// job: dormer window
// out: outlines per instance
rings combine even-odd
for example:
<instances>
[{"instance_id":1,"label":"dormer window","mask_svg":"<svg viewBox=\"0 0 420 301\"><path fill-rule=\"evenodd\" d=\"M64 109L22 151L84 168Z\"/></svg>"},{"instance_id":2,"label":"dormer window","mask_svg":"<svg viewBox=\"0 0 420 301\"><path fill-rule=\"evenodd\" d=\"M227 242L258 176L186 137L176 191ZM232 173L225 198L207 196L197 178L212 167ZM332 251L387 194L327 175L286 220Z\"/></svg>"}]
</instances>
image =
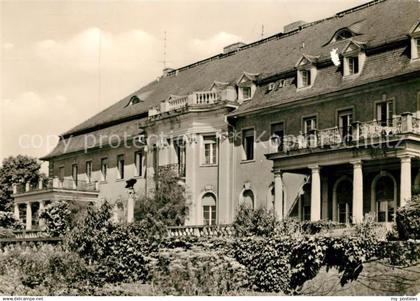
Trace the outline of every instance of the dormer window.
<instances>
[{"instance_id":1,"label":"dormer window","mask_svg":"<svg viewBox=\"0 0 420 301\"><path fill-rule=\"evenodd\" d=\"M349 75L351 75L359 73L359 59L356 55L355 57L350 57L346 58L348 61L348 71Z\"/></svg>"},{"instance_id":2,"label":"dormer window","mask_svg":"<svg viewBox=\"0 0 420 301\"><path fill-rule=\"evenodd\" d=\"M129 103L126 105L129 106L134 105L140 103L141 99L140 101L140 98L135 95L134 97L133 95L130 99Z\"/></svg>"},{"instance_id":3,"label":"dormer window","mask_svg":"<svg viewBox=\"0 0 420 301\"><path fill-rule=\"evenodd\" d=\"M252 98L251 97L251 87L243 87L241 88L242 90L242 95L244 100Z\"/></svg>"},{"instance_id":4,"label":"dormer window","mask_svg":"<svg viewBox=\"0 0 420 301\"><path fill-rule=\"evenodd\" d=\"M253 96L256 90L256 86L255 82L257 78L258 74L253 74L245 72L244 72L236 83L238 88L238 100L239 102L251 99Z\"/></svg>"},{"instance_id":5,"label":"dormer window","mask_svg":"<svg viewBox=\"0 0 420 301\"><path fill-rule=\"evenodd\" d=\"M353 34L349 29L345 28L340 30L335 34L335 41L340 41L348 39L354 36L353 35Z\"/></svg>"},{"instance_id":6,"label":"dormer window","mask_svg":"<svg viewBox=\"0 0 420 301\"><path fill-rule=\"evenodd\" d=\"M363 49L363 44L355 41L350 41L344 49L343 52L343 77L352 77L358 75L362 71L364 63L366 59L366 55Z\"/></svg>"},{"instance_id":7,"label":"dormer window","mask_svg":"<svg viewBox=\"0 0 420 301\"><path fill-rule=\"evenodd\" d=\"M299 89L311 87L313 84L317 73L317 69L315 64L316 62L316 58L305 55L303 55L296 65L297 71L297 88Z\"/></svg>"}]
</instances>

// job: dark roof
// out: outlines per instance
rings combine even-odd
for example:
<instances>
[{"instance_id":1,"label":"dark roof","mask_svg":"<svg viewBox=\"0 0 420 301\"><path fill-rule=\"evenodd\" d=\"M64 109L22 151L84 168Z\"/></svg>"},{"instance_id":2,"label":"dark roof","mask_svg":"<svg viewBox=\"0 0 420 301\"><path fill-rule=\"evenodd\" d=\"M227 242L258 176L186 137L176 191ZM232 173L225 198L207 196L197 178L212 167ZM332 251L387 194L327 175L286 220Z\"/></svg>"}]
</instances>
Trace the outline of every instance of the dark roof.
<instances>
[{"instance_id":1,"label":"dark roof","mask_svg":"<svg viewBox=\"0 0 420 301\"><path fill-rule=\"evenodd\" d=\"M340 52L347 45L348 41L341 41L331 44L331 38L340 28L350 28L356 35L354 39L364 44L367 49L399 39L406 39L409 31L418 20L420 16L420 2L416 0L379 0L339 13L332 17L304 25L299 29L286 34L280 34L243 46L236 52L218 55L171 72L169 76L154 81L135 92L63 134L65 137L95 130L113 123L120 122L130 118L142 118L151 106L157 105L170 95L186 95L192 92L206 90L210 88L214 81L234 83L245 72L259 74L259 79L265 77L293 70L298 60L304 54L308 56L317 57L318 62L329 58L331 48L338 48ZM338 73L328 75L319 73L313 90L304 93L322 93L329 90L333 87L339 89L345 85L338 77ZM263 91L258 91L252 100L242 105L236 112L239 113L258 108L273 100L274 95L265 96ZM303 95L294 88L287 92L287 96L290 101ZM405 72L401 67L394 64L392 68L385 68L382 75L386 73ZM126 106L133 94L137 96L143 101L135 105ZM377 73L376 69L370 70L372 61L369 57L363 72ZM360 77L360 81L367 80L370 75ZM391 57L397 53L387 53ZM322 76L326 77L322 80L318 80ZM276 98L285 96L278 94Z\"/></svg>"}]
</instances>

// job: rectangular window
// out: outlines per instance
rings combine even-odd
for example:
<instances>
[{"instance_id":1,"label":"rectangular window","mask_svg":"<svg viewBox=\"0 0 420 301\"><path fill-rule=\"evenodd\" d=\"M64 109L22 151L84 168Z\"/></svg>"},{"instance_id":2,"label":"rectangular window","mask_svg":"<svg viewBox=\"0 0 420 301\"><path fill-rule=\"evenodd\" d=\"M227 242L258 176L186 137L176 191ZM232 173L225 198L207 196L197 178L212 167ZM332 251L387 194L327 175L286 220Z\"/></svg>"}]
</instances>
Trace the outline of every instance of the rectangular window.
<instances>
[{"instance_id":1,"label":"rectangular window","mask_svg":"<svg viewBox=\"0 0 420 301\"><path fill-rule=\"evenodd\" d=\"M376 104L376 118L379 124L383 126L390 126L392 125L393 111L393 102L391 101L386 101L379 103Z\"/></svg>"},{"instance_id":2,"label":"rectangular window","mask_svg":"<svg viewBox=\"0 0 420 301\"><path fill-rule=\"evenodd\" d=\"M243 133L243 144L244 156L244 160L253 160L254 158L254 130L252 129L248 129L250 130L244 130Z\"/></svg>"},{"instance_id":3,"label":"rectangular window","mask_svg":"<svg viewBox=\"0 0 420 301\"><path fill-rule=\"evenodd\" d=\"M216 206L203 206L203 214L204 224L207 225L215 225L216 223Z\"/></svg>"},{"instance_id":4,"label":"rectangular window","mask_svg":"<svg viewBox=\"0 0 420 301\"><path fill-rule=\"evenodd\" d=\"M101 161L101 171L102 181L106 181L107 179L108 160L107 158L102 158Z\"/></svg>"},{"instance_id":5,"label":"rectangular window","mask_svg":"<svg viewBox=\"0 0 420 301\"><path fill-rule=\"evenodd\" d=\"M338 125L341 136L343 138L347 140L350 139L352 132L352 125L353 115L352 110L344 110L339 112L338 113Z\"/></svg>"},{"instance_id":6,"label":"rectangular window","mask_svg":"<svg viewBox=\"0 0 420 301\"><path fill-rule=\"evenodd\" d=\"M136 176L140 176L139 177L143 175L143 162L144 160L143 151L139 151L135 153L135 168Z\"/></svg>"},{"instance_id":7,"label":"rectangular window","mask_svg":"<svg viewBox=\"0 0 420 301\"><path fill-rule=\"evenodd\" d=\"M86 172L87 182L90 183L91 183L92 171L92 161L86 161Z\"/></svg>"},{"instance_id":8,"label":"rectangular window","mask_svg":"<svg viewBox=\"0 0 420 301\"><path fill-rule=\"evenodd\" d=\"M250 99L251 97L251 87L243 87L242 89L243 99Z\"/></svg>"},{"instance_id":9,"label":"rectangular window","mask_svg":"<svg viewBox=\"0 0 420 301\"><path fill-rule=\"evenodd\" d=\"M174 141L174 146L177 158L178 166L178 172L180 177L184 177L186 176L185 171L186 173L186 147L185 142L181 139L179 139Z\"/></svg>"},{"instance_id":10,"label":"rectangular window","mask_svg":"<svg viewBox=\"0 0 420 301\"><path fill-rule=\"evenodd\" d=\"M308 117L303 119L303 130L304 134L307 134L311 131L316 130L317 126L317 121L315 116L313 117Z\"/></svg>"},{"instance_id":11,"label":"rectangular window","mask_svg":"<svg viewBox=\"0 0 420 301\"><path fill-rule=\"evenodd\" d=\"M204 162L202 162L206 165L213 165L217 164L217 141L215 136L205 136L203 137L204 143Z\"/></svg>"},{"instance_id":12,"label":"rectangular window","mask_svg":"<svg viewBox=\"0 0 420 301\"><path fill-rule=\"evenodd\" d=\"M282 123L271 124L271 138L273 145L276 145L278 149L278 151L281 151L283 149L284 133L284 124Z\"/></svg>"},{"instance_id":13,"label":"rectangular window","mask_svg":"<svg viewBox=\"0 0 420 301\"><path fill-rule=\"evenodd\" d=\"M310 70L300 70L301 83L301 87L307 87L311 85L311 74Z\"/></svg>"},{"instance_id":14,"label":"rectangular window","mask_svg":"<svg viewBox=\"0 0 420 301\"><path fill-rule=\"evenodd\" d=\"M349 75L351 75L359 73L359 58L357 57L349 57L348 60L348 69Z\"/></svg>"},{"instance_id":15,"label":"rectangular window","mask_svg":"<svg viewBox=\"0 0 420 301\"><path fill-rule=\"evenodd\" d=\"M124 179L124 168L125 166L124 155L118 155L117 157L117 161L118 175L119 179Z\"/></svg>"},{"instance_id":16,"label":"rectangular window","mask_svg":"<svg viewBox=\"0 0 420 301\"><path fill-rule=\"evenodd\" d=\"M78 166L77 164L73 164L72 167L72 179L75 185L77 186L78 180Z\"/></svg>"},{"instance_id":17,"label":"rectangular window","mask_svg":"<svg viewBox=\"0 0 420 301\"><path fill-rule=\"evenodd\" d=\"M58 176L60 184L62 184L64 181L64 166L60 166L62 167L59 167Z\"/></svg>"}]
</instances>

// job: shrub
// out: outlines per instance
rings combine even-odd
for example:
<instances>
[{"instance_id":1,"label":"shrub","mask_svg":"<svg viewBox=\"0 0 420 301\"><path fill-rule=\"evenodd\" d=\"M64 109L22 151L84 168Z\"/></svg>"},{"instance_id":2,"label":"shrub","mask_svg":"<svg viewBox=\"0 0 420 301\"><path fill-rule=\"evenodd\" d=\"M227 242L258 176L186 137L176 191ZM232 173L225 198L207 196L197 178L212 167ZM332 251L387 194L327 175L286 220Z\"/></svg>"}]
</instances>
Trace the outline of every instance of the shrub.
<instances>
[{"instance_id":1,"label":"shrub","mask_svg":"<svg viewBox=\"0 0 420 301\"><path fill-rule=\"evenodd\" d=\"M255 209L249 208L245 205L241 205L235 217L233 224L235 231L236 235L241 236L269 236L273 235L276 224L276 219L273 213L268 211L263 208Z\"/></svg>"},{"instance_id":2,"label":"shrub","mask_svg":"<svg viewBox=\"0 0 420 301\"><path fill-rule=\"evenodd\" d=\"M397 209L396 216L396 228L398 233L399 239L406 240L410 238L415 239L420 238L420 196L417 195L409 202L404 206Z\"/></svg>"},{"instance_id":3,"label":"shrub","mask_svg":"<svg viewBox=\"0 0 420 301\"><path fill-rule=\"evenodd\" d=\"M23 229L23 224L19 221L21 220L16 219L13 213L12 212L4 211L0 211L0 228L2 228L14 230L18 230Z\"/></svg>"},{"instance_id":4,"label":"shrub","mask_svg":"<svg viewBox=\"0 0 420 301\"><path fill-rule=\"evenodd\" d=\"M408 266L416 262L420 259L420 247L415 242L407 241L387 241L381 243L378 249L378 258L383 259L393 266Z\"/></svg>"},{"instance_id":5,"label":"shrub","mask_svg":"<svg viewBox=\"0 0 420 301\"><path fill-rule=\"evenodd\" d=\"M154 264L152 281L153 287L157 288L155 294L164 295L220 295L231 294L243 287L247 286L246 273L245 268L232 258L216 252L200 251L187 251L186 250L174 250L164 251L159 254Z\"/></svg>"},{"instance_id":6,"label":"shrub","mask_svg":"<svg viewBox=\"0 0 420 301\"><path fill-rule=\"evenodd\" d=\"M75 222L81 213L82 204L71 201L57 201L48 205L40 214L40 218L44 219L45 225L45 230L49 235L53 237L57 237L64 236L69 230L75 226Z\"/></svg>"},{"instance_id":7,"label":"shrub","mask_svg":"<svg viewBox=\"0 0 420 301\"><path fill-rule=\"evenodd\" d=\"M67 238L66 243L71 250L76 252L84 259L98 266L96 273L103 281L114 283L124 281L130 281L145 280L148 276L148 264L150 260L149 254L158 247L158 240L154 243L150 238L147 228L150 224L147 222L129 225L116 225L111 222L112 207L105 201L98 209L92 205L87 208L87 214L84 220L80 221L79 226L74 228Z\"/></svg>"},{"instance_id":8,"label":"shrub","mask_svg":"<svg viewBox=\"0 0 420 301\"><path fill-rule=\"evenodd\" d=\"M61 295L90 294L91 290L99 285L93 273L94 267L89 267L77 254L66 251L59 246L44 245L38 248L34 246L16 245L11 245L0 251L0 294L5 295ZM3 280L8 278L8 285L3 285Z\"/></svg>"}]
</instances>

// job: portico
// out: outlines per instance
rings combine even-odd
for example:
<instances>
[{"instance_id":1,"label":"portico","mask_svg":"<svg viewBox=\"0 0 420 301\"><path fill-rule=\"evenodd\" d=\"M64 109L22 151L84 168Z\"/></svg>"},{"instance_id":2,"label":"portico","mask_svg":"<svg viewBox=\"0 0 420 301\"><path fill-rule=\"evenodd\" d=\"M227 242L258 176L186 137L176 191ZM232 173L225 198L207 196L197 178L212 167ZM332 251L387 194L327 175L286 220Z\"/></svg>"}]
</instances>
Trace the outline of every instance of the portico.
<instances>
[{"instance_id":1,"label":"portico","mask_svg":"<svg viewBox=\"0 0 420 301\"><path fill-rule=\"evenodd\" d=\"M307 204L310 199L310 221L317 221L323 219L344 223L360 223L366 213L374 213L378 222L393 222L396 208L405 204L411 197L412 186L419 180L411 175L418 175L420 166L419 137L415 134L408 134L398 136L386 137L386 141L379 144L353 143L332 148L316 147L272 154L268 154L267 158L273 161L273 167L275 186L275 208L284 208L283 199L279 196L283 195L282 174L287 173L295 173L310 176L310 181L305 187L303 197L297 198L290 211L282 214L283 218L292 216L304 219L308 217Z\"/></svg>"}]
</instances>

